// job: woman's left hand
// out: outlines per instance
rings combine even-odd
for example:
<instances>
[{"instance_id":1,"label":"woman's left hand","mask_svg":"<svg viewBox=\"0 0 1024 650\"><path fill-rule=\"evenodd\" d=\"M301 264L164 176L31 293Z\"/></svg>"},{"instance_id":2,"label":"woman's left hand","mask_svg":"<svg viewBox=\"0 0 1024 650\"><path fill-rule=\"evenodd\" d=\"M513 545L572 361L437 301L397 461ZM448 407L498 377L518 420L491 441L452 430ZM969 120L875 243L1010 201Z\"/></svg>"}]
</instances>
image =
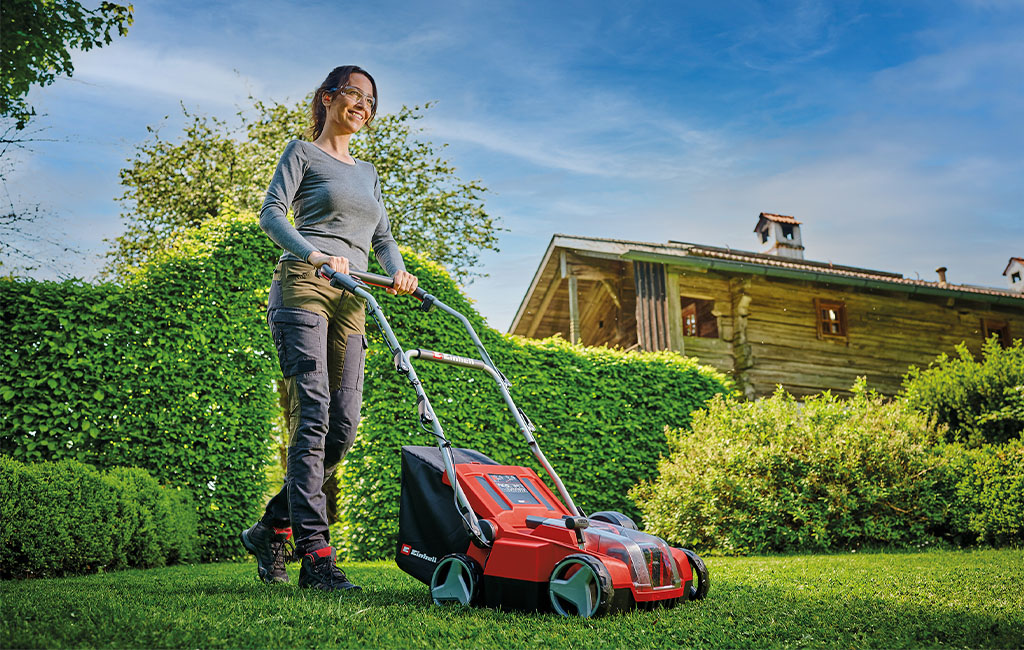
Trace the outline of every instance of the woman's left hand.
<instances>
[{"instance_id":1,"label":"woman's left hand","mask_svg":"<svg viewBox=\"0 0 1024 650\"><path fill-rule=\"evenodd\" d=\"M393 276L394 283L393 288L387 289L387 292L393 295L406 295L411 294L418 288L418 281L417 277L405 271L399 271Z\"/></svg>"}]
</instances>

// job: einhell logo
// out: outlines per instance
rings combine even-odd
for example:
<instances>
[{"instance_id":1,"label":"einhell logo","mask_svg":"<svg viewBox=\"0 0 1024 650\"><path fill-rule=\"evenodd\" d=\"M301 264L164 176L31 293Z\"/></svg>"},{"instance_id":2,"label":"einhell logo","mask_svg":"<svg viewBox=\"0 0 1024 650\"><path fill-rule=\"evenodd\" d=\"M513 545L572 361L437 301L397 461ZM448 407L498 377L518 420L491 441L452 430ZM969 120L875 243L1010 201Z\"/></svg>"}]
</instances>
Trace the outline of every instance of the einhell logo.
<instances>
[{"instance_id":1,"label":"einhell logo","mask_svg":"<svg viewBox=\"0 0 1024 650\"><path fill-rule=\"evenodd\" d=\"M430 556L417 550L412 548L409 544L402 544L400 551L401 554L408 555L433 563L437 563L437 558L433 556Z\"/></svg>"}]
</instances>

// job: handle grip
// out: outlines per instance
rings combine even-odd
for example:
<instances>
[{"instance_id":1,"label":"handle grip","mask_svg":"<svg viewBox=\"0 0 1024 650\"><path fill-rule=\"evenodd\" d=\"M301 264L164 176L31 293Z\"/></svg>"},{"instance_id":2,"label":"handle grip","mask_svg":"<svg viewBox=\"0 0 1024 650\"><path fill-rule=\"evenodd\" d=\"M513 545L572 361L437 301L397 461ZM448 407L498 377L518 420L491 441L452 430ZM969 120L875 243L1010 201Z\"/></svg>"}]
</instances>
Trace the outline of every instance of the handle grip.
<instances>
[{"instance_id":1,"label":"handle grip","mask_svg":"<svg viewBox=\"0 0 1024 650\"><path fill-rule=\"evenodd\" d=\"M370 285L385 288L392 288L394 283L393 278L387 276L357 271L351 271L347 274L343 274L326 265L322 265L317 271L318 275L330 281L333 286L352 292L357 287L364 287ZM427 311L432 307L435 298L418 287L411 295L422 302L422 310Z\"/></svg>"},{"instance_id":2,"label":"handle grip","mask_svg":"<svg viewBox=\"0 0 1024 650\"><path fill-rule=\"evenodd\" d=\"M393 278L387 276L357 271L351 271L350 275L370 285L385 288L389 288L393 287L394 282ZM419 287L410 295L422 301L428 295L422 288Z\"/></svg>"}]
</instances>

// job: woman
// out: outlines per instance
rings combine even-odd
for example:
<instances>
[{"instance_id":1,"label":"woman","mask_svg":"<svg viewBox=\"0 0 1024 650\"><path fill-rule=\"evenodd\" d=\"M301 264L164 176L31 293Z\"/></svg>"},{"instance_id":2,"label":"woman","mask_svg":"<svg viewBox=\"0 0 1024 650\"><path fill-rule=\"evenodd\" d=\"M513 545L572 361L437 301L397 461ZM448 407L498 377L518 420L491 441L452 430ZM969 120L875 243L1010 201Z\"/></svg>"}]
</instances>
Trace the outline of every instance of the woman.
<instances>
[{"instance_id":1,"label":"woman","mask_svg":"<svg viewBox=\"0 0 1024 650\"><path fill-rule=\"evenodd\" d=\"M294 545L302 558L298 586L329 591L359 590L336 565L336 554L330 543L323 485L353 443L360 411L366 343L364 300L335 288L316 274L325 264L337 271L366 270L371 244L379 262L395 280L392 293L409 294L417 288L417 278L406 272L382 202L379 176L371 163L355 159L349 152L349 139L375 116L378 95L374 79L358 66L341 66L333 70L315 92L311 106L310 142L295 140L287 145L275 173L260 214L260 227L284 250L273 276L267 313L289 399L288 427L290 435L285 486L269 503L261 520L241 534L243 545L257 557L258 577L266 583L288 582L284 564L285 544L294 531ZM293 208L294 226L286 219L289 207Z\"/></svg>"}]
</instances>

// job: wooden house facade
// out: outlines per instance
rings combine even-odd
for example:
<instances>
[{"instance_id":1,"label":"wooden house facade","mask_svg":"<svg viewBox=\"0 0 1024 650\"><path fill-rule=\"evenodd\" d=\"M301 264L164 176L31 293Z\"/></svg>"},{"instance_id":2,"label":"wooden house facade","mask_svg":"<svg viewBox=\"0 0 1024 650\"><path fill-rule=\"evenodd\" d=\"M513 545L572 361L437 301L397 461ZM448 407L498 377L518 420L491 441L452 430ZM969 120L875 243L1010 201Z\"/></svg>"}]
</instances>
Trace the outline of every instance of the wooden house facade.
<instances>
[{"instance_id":1,"label":"wooden house facade","mask_svg":"<svg viewBox=\"0 0 1024 650\"><path fill-rule=\"evenodd\" d=\"M847 393L858 376L866 376L869 386L886 394L896 394L909 365L927 366L940 352L951 353L961 341L977 353L986 337L996 333L1005 344L1024 335L1024 293L1016 290L949 284L942 275L934 282L905 278L899 274L804 260L798 220L762 212L755 230L763 246L760 253L681 242L651 243L561 235L554 235L510 328L511 333L539 339L555 335L586 345L677 351L732 375L748 399L772 393L778 383L797 396L828 390Z\"/></svg>"}]
</instances>

